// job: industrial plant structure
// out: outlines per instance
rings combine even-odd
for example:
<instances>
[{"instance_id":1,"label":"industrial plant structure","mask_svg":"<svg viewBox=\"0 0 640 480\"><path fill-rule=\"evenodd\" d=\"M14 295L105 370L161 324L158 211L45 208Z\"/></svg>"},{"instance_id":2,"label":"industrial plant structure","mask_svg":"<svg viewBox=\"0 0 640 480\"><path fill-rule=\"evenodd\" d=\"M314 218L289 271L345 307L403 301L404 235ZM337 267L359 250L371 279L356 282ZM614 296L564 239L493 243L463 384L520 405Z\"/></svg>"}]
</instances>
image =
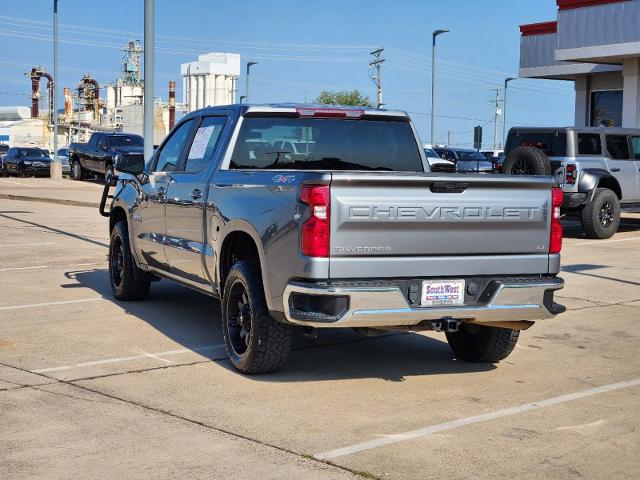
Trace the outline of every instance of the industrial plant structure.
<instances>
[{"instance_id":1,"label":"industrial plant structure","mask_svg":"<svg viewBox=\"0 0 640 480\"><path fill-rule=\"evenodd\" d=\"M188 112L207 106L215 106L235 103L237 80L240 74L240 55L234 54L212 52L199 56L197 61L181 64L181 72L183 79L183 101Z\"/></svg>"},{"instance_id":2,"label":"industrial plant structure","mask_svg":"<svg viewBox=\"0 0 640 480\"><path fill-rule=\"evenodd\" d=\"M143 135L143 100L144 82L141 65L142 47L138 40L130 40L124 48L120 72L115 82L102 84L90 73L86 73L74 88L64 87L64 112L58 112L59 128L58 143L63 146L73 141L85 142L94 131L123 131ZM156 97L154 104L154 144L160 143L176 122L176 111L184 113L203 107L235 103L237 82L240 72L240 55L212 52L199 56L197 61L180 65L183 78L183 104L176 104L175 97L176 89L175 81L168 81L168 102ZM21 107L7 107L0 109L0 141L15 146L36 146L51 149L53 144L53 87L55 79L40 65L25 74L31 78L31 108ZM42 78L47 79L47 93L44 102L40 92Z\"/></svg>"}]
</instances>

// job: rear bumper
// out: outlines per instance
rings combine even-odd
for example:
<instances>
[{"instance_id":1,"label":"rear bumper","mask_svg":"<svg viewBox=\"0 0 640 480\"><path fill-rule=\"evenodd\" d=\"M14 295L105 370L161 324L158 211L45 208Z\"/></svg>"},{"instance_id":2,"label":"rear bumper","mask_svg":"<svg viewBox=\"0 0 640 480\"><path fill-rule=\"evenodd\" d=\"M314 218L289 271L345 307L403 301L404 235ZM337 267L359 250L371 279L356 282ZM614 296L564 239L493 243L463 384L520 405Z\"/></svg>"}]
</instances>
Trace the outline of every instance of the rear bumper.
<instances>
[{"instance_id":1,"label":"rear bumper","mask_svg":"<svg viewBox=\"0 0 640 480\"><path fill-rule=\"evenodd\" d=\"M284 293L284 314L287 321L294 324L315 327L363 327L374 328L414 326L426 321L450 319L481 323L495 324L499 322L530 321L551 318L566 309L553 301L553 292L564 287L564 281L558 277L549 279L497 280L498 285L484 304L449 307L419 307L411 306L399 286L380 282L373 282L346 284L327 284L293 283L288 284ZM334 315L310 311L302 311L295 308L292 296L297 298L326 296L339 298L344 308Z\"/></svg>"},{"instance_id":2,"label":"rear bumper","mask_svg":"<svg viewBox=\"0 0 640 480\"><path fill-rule=\"evenodd\" d=\"M586 202L587 197L587 193L577 192L564 192L562 208L565 209L574 209L582 205Z\"/></svg>"}]
</instances>

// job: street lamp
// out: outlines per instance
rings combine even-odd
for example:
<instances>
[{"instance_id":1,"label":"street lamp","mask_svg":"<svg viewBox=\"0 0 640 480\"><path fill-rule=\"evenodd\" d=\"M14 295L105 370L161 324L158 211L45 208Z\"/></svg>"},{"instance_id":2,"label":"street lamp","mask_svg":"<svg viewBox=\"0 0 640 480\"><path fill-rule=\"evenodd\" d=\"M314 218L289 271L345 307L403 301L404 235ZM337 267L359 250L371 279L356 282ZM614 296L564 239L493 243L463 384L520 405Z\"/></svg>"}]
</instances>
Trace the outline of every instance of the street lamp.
<instances>
[{"instance_id":1,"label":"street lamp","mask_svg":"<svg viewBox=\"0 0 640 480\"><path fill-rule=\"evenodd\" d=\"M507 77L504 82L504 91L503 114L503 147L506 146L506 135L507 115L507 97L508 83L512 81L518 79L513 77Z\"/></svg>"},{"instance_id":2,"label":"street lamp","mask_svg":"<svg viewBox=\"0 0 640 480\"><path fill-rule=\"evenodd\" d=\"M249 84L250 74L250 67L257 64L259 62L253 61L248 61L246 67L246 78L245 99L245 103L249 103L249 90L250 82Z\"/></svg>"},{"instance_id":3,"label":"street lamp","mask_svg":"<svg viewBox=\"0 0 640 480\"><path fill-rule=\"evenodd\" d=\"M51 178L60 179L62 178L62 168L60 160L57 153L58 149L58 120L57 107L58 75L58 0L53 0L53 61L54 65L53 84L53 88L51 94L53 97L52 105L53 111L54 134L53 145L53 160L51 167L50 174Z\"/></svg>"},{"instance_id":4,"label":"street lamp","mask_svg":"<svg viewBox=\"0 0 640 480\"><path fill-rule=\"evenodd\" d=\"M436 37L442 34L449 32L449 30L443 29L439 29L432 32L432 71L431 94L431 144L433 148L435 141L434 135L435 127L435 89L436 67Z\"/></svg>"},{"instance_id":5,"label":"street lamp","mask_svg":"<svg viewBox=\"0 0 640 480\"><path fill-rule=\"evenodd\" d=\"M155 21L154 0L144 0L144 69L143 106L144 118L143 122L144 154L145 161L149 160L153 154L154 136L153 113L154 115L154 25Z\"/></svg>"}]
</instances>

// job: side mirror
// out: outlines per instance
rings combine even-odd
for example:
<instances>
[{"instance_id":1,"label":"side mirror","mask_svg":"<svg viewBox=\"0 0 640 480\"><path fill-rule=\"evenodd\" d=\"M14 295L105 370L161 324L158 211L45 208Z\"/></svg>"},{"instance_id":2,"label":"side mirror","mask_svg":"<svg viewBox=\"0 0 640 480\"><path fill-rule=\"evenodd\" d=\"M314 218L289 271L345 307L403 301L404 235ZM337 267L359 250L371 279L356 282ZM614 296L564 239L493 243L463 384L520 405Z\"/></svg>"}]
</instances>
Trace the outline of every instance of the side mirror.
<instances>
[{"instance_id":1,"label":"side mirror","mask_svg":"<svg viewBox=\"0 0 640 480\"><path fill-rule=\"evenodd\" d=\"M136 176L144 173L145 164L144 161L144 157L141 155L128 155L124 156L118 156L114 165L115 170L123 173L127 173Z\"/></svg>"}]
</instances>

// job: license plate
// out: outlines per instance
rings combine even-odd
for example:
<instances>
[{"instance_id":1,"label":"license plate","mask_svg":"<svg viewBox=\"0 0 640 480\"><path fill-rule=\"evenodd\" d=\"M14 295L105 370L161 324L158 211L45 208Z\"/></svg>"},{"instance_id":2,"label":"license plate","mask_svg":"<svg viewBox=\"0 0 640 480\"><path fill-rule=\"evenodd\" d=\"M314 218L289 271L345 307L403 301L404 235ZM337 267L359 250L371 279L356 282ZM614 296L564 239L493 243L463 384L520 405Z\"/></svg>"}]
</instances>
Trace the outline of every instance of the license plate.
<instances>
[{"instance_id":1,"label":"license plate","mask_svg":"<svg viewBox=\"0 0 640 480\"><path fill-rule=\"evenodd\" d=\"M438 306L459 305L464 304L465 284L465 280L431 280L423 281L422 287L421 306Z\"/></svg>"}]
</instances>

